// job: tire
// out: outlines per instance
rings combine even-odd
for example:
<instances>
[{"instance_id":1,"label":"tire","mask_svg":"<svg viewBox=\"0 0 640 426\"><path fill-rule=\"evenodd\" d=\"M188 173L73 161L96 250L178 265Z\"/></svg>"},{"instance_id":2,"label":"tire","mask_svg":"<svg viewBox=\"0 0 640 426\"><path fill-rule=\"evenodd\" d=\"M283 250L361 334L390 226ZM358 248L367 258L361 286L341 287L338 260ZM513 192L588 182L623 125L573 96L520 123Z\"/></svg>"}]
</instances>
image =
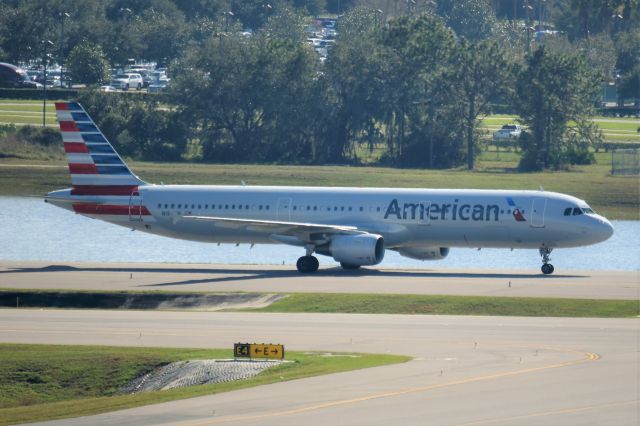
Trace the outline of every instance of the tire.
<instances>
[{"instance_id":1,"label":"tire","mask_svg":"<svg viewBox=\"0 0 640 426\"><path fill-rule=\"evenodd\" d=\"M128 91L129 89L129 84L128 83L125 85L125 89L123 90Z\"/></svg>"},{"instance_id":2,"label":"tire","mask_svg":"<svg viewBox=\"0 0 640 426\"><path fill-rule=\"evenodd\" d=\"M544 264L543 266L542 264L541 270L543 274L548 275L552 274L554 272L554 268L553 265L549 264Z\"/></svg>"},{"instance_id":3,"label":"tire","mask_svg":"<svg viewBox=\"0 0 640 426\"><path fill-rule=\"evenodd\" d=\"M319 267L319 263L317 259L313 256L301 256L297 261L296 265L298 272L306 274L307 273L313 273L317 271Z\"/></svg>"},{"instance_id":4,"label":"tire","mask_svg":"<svg viewBox=\"0 0 640 426\"><path fill-rule=\"evenodd\" d=\"M139 83L138 82L136 90L139 91L141 90L141 84Z\"/></svg>"}]
</instances>

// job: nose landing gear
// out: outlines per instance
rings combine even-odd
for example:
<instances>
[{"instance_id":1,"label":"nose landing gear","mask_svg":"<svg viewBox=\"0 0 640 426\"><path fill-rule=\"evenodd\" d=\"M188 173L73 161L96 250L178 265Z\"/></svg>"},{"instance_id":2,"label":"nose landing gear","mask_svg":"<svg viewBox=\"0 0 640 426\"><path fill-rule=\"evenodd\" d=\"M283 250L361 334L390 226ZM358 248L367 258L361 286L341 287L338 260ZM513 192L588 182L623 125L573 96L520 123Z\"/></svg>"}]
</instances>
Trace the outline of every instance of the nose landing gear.
<instances>
[{"instance_id":1,"label":"nose landing gear","mask_svg":"<svg viewBox=\"0 0 640 426\"><path fill-rule=\"evenodd\" d=\"M552 274L554 272L554 268L552 264L549 263L550 259L550 254L552 250L551 248L541 247L539 250L540 254L542 257L543 264L541 268L542 273L546 275Z\"/></svg>"}]
</instances>

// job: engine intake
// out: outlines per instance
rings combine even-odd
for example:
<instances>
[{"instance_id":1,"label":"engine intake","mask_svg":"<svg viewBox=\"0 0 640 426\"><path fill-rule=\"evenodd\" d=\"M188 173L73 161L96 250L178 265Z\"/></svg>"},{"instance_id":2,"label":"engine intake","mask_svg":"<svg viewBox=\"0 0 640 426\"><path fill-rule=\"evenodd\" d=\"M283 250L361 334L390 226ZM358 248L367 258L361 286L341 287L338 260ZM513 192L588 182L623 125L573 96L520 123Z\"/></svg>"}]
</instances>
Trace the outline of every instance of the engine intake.
<instances>
[{"instance_id":1,"label":"engine intake","mask_svg":"<svg viewBox=\"0 0 640 426\"><path fill-rule=\"evenodd\" d=\"M446 247L408 247L398 249L399 254L405 257L420 260L440 260L445 258L449 253L450 248Z\"/></svg>"},{"instance_id":2,"label":"engine intake","mask_svg":"<svg viewBox=\"0 0 640 426\"><path fill-rule=\"evenodd\" d=\"M359 266L375 265L379 263L383 260L385 251L384 240L382 236L374 234L359 234L355 235L339 235L334 237L330 243L328 249L330 255L338 262L350 265Z\"/></svg>"}]
</instances>

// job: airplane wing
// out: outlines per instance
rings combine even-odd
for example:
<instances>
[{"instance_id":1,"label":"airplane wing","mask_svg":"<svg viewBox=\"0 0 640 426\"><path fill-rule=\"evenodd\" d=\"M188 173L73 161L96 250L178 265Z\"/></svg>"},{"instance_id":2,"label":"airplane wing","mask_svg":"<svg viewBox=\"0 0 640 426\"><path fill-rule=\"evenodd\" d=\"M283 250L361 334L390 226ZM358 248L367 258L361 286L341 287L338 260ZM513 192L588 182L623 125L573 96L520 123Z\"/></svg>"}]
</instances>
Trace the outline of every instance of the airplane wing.
<instances>
[{"instance_id":1,"label":"airplane wing","mask_svg":"<svg viewBox=\"0 0 640 426\"><path fill-rule=\"evenodd\" d=\"M209 222L218 227L237 229L244 229L248 231L267 232L276 236L288 236L298 238L301 242L316 243L320 241L325 241L333 235L342 234L362 234L368 232L360 230L356 227L352 226L321 224L298 222L245 219L203 216L182 216L183 219Z\"/></svg>"}]
</instances>

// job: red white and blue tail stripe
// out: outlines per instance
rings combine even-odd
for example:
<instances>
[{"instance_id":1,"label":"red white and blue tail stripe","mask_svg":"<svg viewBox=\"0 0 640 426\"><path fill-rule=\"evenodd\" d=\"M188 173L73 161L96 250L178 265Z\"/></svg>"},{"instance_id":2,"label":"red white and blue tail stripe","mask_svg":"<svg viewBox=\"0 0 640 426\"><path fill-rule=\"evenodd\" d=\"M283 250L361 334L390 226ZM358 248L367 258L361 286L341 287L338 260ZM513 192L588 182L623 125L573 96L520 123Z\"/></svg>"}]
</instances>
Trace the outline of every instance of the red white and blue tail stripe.
<instances>
[{"instance_id":1,"label":"red white and blue tail stripe","mask_svg":"<svg viewBox=\"0 0 640 426\"><path fill-rule=\"evenodd\" d=\"M154 220L143 202L139 188L147 184L133 174L80 104L73 102L61 102L55 104L59 124L72 182L72 188L47 193L46 201L81 214L119 224L142 223Z\"/></svg>"},{"instance_id":2,"label":"red white and blue tail stripe","mask_svg":"<svg viewBox=\"0 0 640 426\"><path fill-rule=\"evenodd\" d=\"M55 104L56 111L73 186L71 195L130 195L140 185L146 184L133 174L80 104L73 102L60 102Z\"/></svg>"}]
</instances>

